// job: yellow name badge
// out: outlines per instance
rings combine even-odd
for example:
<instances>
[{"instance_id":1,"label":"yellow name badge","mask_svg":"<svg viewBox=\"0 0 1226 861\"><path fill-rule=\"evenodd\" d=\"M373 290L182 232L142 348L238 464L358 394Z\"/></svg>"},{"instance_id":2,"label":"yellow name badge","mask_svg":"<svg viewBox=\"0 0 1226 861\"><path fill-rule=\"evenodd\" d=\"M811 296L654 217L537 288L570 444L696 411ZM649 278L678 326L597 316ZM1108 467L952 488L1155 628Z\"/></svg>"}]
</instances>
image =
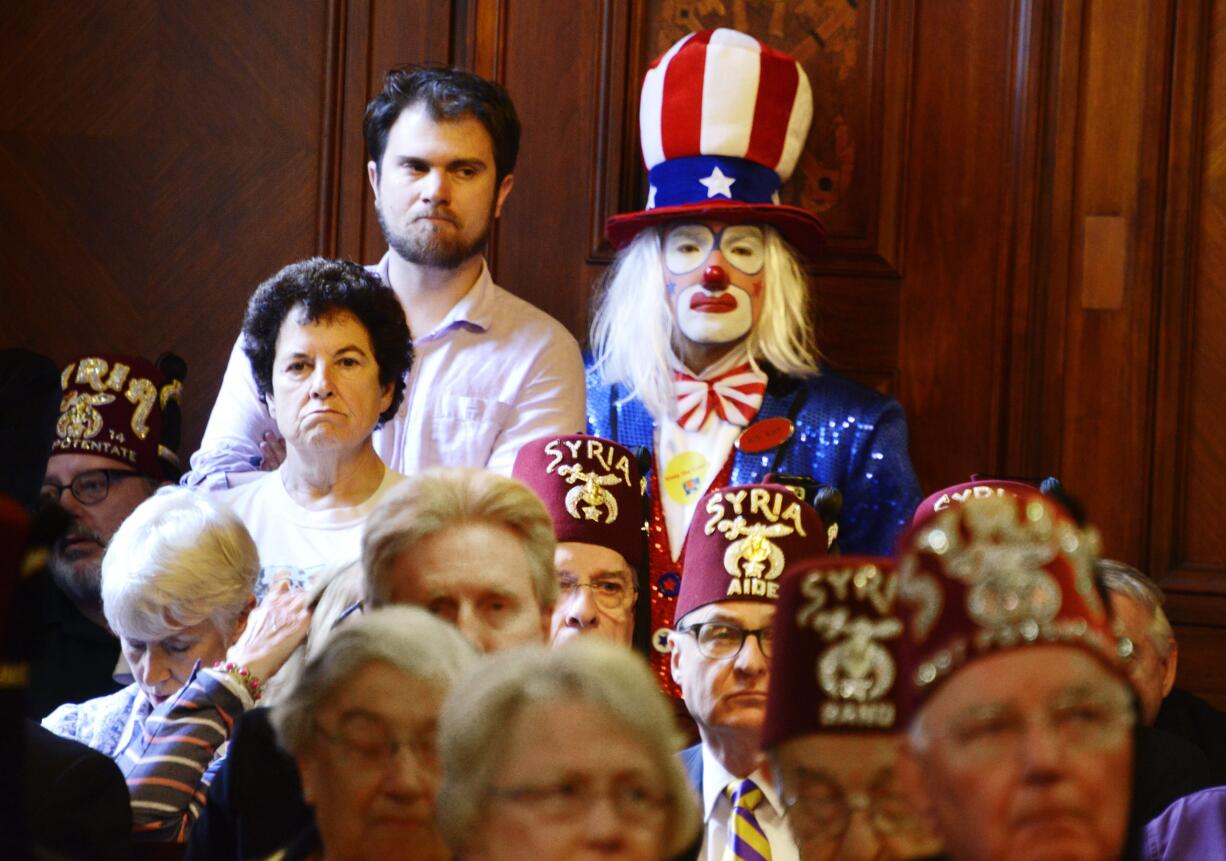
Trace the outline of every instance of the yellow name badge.
<instances>
[{"instance_id":1,"label":"yellow name badge","mask_svg":"<svg viewBox=\"0 0 1226 861\"><path fill-rule=\"evenodd\" d=\"M671 499L680 504L687 504L695 500L702 490L702 482L708 466L708 461L702 454L692 451L684 451L675 456L666 464L663 474L663 482L665 491Z\"/></svg>"}]
</instances>

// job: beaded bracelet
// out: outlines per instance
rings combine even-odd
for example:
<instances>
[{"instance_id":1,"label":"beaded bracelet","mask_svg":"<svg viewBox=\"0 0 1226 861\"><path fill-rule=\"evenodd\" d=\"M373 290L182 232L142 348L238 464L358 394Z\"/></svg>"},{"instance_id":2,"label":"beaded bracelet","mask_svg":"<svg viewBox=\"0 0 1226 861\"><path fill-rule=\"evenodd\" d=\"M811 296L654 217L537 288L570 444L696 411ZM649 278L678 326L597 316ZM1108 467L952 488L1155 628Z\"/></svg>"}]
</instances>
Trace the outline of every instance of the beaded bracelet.
<instances>
[{"instance_id":1,"label":"beaded bracelet","mask_svg":"<svg viewBox=\"0 0 1226 861\"><path fill-rule=\"evenodd\" d=\"M261 695L262 687L262 682L245 667L226 661L219 661L213 665L212 669L226 674L238 681L248 692L253 701L258 701Z\"/></svg>"}]
</instances>

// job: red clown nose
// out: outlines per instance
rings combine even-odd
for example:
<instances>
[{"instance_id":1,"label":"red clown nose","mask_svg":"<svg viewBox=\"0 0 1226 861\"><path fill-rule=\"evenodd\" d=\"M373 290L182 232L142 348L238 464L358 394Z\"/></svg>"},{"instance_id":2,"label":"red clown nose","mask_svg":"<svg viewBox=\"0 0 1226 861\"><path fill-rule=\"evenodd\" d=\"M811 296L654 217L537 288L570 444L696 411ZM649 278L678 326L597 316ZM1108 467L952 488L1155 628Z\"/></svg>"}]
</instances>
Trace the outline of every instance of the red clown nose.
<instances>
[{"instance_id":1,"label":"red clown nose","mask_svg":"<svg viewBox=\"0 0 1226 861\"><path fill-rule=\"evenodd\" d=\"M705 268L702 279L703 287L712 291L720 291L726 289L729 283L729 279L726 272L721 266L715 265L711 265Z\"/></svg>"}]
</instances>

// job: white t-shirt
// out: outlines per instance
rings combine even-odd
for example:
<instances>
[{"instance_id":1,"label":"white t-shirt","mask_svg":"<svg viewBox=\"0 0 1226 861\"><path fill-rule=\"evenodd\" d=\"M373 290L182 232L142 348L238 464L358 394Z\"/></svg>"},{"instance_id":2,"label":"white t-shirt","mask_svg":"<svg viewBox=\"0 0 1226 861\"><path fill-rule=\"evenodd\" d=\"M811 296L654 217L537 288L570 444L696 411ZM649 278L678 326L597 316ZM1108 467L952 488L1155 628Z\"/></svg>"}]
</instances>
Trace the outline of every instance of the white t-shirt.
<instances>
[{"instance_id":1,"label":"white t-shirt","mask_svg":"<svg viewBox=\"0 0 1226 861\"><path fill-rule=\"evenodd\" d=\"M285 489L280 471L267 472L255 480L232 488L214 491L215 497L229 505L251 533L259 552L261 568L256 597L261 597L270 582L287 574L294 585L306 588L315 572L330 564L351 562L360 556L362 535L366 519L389 491L405 479L404 475L385 468L383 479L374 493L357 506L320 510L309 510L297 504Z\"/></svg>"}]
</instances>

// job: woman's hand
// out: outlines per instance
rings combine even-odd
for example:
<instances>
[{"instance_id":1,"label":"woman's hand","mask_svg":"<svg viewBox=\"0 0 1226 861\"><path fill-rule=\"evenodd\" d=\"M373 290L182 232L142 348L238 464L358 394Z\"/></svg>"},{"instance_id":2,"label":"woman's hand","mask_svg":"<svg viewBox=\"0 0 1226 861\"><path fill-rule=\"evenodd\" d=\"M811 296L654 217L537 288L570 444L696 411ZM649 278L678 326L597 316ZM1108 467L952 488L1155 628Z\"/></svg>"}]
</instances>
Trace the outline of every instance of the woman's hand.
<instances>
[{"instance_id":1,"label":"woman's hand","mask_svg":"<svg viewBox=\"0 0 1226 861\"><path fill-rule=\"evenodd\" d=\"M307 634L311 617L305 591L291 589L289 583L283 580L271 589L263 602L250 612L245 627L237 641L228 650L226 660L245 668L262 682L277 672Z\"/></svg>"},{"instance_id":2,"label":"woman's hand","mask_svg":"<svg viewBox=\"0 0 1226 861\"><path fill-rule=\"evenodd\" d=\"M272 432L265 432L259 445L262 458L259 469L263 471L274 471L284 462L286 455L286 444L284 439Z\"/></svg>"}]
</instances>

